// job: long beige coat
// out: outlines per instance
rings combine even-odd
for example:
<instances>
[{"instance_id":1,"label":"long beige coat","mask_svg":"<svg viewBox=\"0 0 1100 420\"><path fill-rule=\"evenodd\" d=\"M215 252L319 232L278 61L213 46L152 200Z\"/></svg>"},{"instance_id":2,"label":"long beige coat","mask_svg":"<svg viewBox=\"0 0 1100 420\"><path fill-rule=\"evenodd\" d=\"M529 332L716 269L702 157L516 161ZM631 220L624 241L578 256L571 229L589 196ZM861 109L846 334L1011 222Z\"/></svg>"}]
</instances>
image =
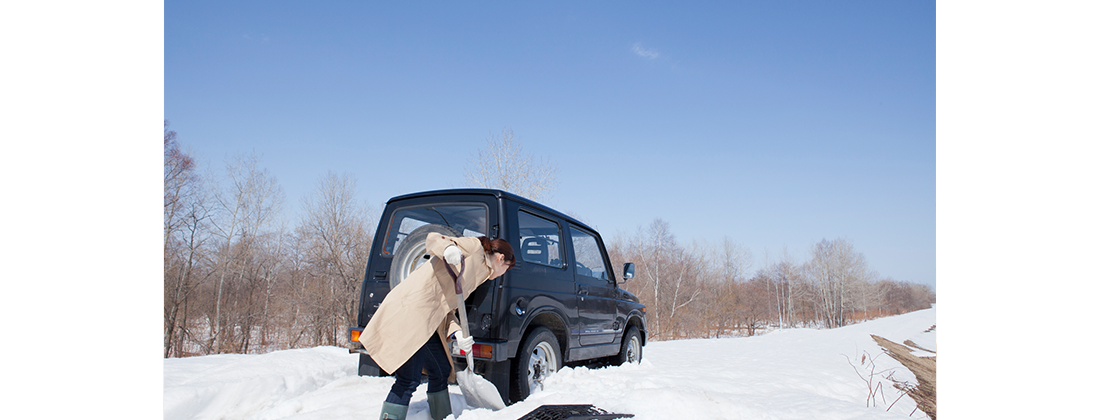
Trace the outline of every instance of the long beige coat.
<instances>
[{"instance_id":1,"label":"long beige coat","mask_svg":"<svg viewBox=\"0 0 1100 420\"><path fill-rule=\"evenodd\" d=\"M426 240L427 251L433 258L418 268L388 293L360 336L360 341L373 360L386 372L393 373L427 342L432 333L438 333L446 349L450 334L461 329L455 314L457 306L454 280L446 269L443 252L450 245L457 245L464 256L466 267L461 279L463 293L467 296L488 279L492 271L481 243L477 238L461 237L447 237L437 233L429 233ZM452 367L451 382L454 381L454 361L450 360ZM452 266L457 275L461 266Z\"/></svg>"}]
</instances>

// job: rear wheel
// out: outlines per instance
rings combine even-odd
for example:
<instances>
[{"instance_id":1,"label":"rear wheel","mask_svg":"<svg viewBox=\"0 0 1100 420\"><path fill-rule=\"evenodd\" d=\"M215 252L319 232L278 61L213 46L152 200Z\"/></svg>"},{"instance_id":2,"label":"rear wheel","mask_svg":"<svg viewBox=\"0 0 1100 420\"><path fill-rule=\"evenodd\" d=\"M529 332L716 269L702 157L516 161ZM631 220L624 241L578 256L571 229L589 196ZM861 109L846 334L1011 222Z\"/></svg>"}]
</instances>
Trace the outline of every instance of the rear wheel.
<instances>
[{"instance_id":1,"label":"rear wheel","mask_svg":"<svg viewBox=\"0 0 1100 420\"><path fill-rule=\"evenodd\" d=\"M395 287L412 272L430 259L426 249L426 239L429 233L433 232L452 237L459 237L460 235L457 231L447 226L436 224L427 224L412 231L403 239L394 252L394 256L391 263L389 279L391 289Z\"/></svg>"},{"instance_id":2,"label":"rear wheel","mask_svg":"<svg viewBox=\"0 0 1100 420\"><path fill-rule=\"evenodd\" d=\"M519 400L524 399L530 395L533 390L541 388L544 380L551 374L559 369L562 364L562 356L557 338L552 331L544 327L538 327L530 333L521 351L516 369L516 383L518 384Z\"/></svg>"}]
</instances>

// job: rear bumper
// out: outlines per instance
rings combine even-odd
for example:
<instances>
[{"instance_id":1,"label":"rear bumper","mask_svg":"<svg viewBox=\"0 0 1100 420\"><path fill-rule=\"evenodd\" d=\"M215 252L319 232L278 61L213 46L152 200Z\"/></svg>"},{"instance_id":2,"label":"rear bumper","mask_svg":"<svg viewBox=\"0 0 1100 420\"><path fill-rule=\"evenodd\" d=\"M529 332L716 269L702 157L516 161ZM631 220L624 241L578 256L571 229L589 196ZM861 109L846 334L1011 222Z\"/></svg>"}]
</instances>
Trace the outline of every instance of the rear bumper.
<instances>
[{"instance_id":1,"label":"rear bumper","mask_svg":"<svg viewBox=\"0 0 1100 420\"><path fill-rule=\"evenodd\" d=\"M475 351L473 357L476 360L496 362L501 362L507 360L507 342L488 342L474 340ZM348 348L349 354L353 354L370 355L359 341L359 337L364 328L362 327L349 327L348 332L349 347ZM466 357L451 345L452 356L457 359Z\"/></svg>"}]
</instances>

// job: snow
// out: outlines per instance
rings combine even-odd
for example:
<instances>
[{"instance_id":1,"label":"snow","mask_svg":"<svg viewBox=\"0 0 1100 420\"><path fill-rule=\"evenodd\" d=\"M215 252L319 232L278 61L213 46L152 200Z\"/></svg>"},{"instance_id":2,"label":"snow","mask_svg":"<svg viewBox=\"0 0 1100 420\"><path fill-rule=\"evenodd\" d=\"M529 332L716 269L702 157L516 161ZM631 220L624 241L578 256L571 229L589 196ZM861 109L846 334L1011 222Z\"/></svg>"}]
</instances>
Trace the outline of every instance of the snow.
<instances>
[{"instance_id":1,"label":"snow","mask_svg":"<svg viewBox=\"0 0 1100 420\"><path fill-rule=\"evenodd\" d=\"M899 392L879 372L893 370L893 378L916 384L915 376L884 352L871 338L871 333L898 343L908 340L936 352L935 330L927 331L937 322L934 308L830 330L785 329L754 337L651 342L643 348L643 361L639 364L596 369L564 368L547 379L544 390L537 391L528 399L498 411L468 408L457 385L450 386L452 405L458 420L516 419L544 404L590 404L611 412L635 414L635 419L699 418L704 419L864 419L927 418L920 410L912 414L916 403ZM357 377L357 356L334 346L250 355L222 355L164 360L164 419L312 419L377 418L393 378ZM408 418L414 420L429 419L425 388L423 384L413 396ZM864 354L876 364L872 387L882 382L882 395L868 408L868 378L870 366L859 362ZM918 350L915 355L934 355Z\"/></svg>"}]
</instances>

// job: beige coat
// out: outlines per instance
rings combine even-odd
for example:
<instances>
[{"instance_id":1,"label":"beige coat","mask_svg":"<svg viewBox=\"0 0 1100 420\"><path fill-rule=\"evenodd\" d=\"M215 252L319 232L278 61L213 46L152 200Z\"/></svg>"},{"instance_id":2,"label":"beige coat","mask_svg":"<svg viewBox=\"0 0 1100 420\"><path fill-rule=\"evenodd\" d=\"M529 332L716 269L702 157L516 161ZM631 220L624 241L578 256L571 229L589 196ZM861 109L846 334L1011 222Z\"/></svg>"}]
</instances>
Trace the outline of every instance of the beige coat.
<instances>
[{"instance_id":1,"label":"beige coat","mask_svg":"<svg viewBox=\"0 0 1100 420\"><path fill-rule=\"evenodd\" d=\"M437 233L430 233L426 240L427 253L433 257L429 262L422 265L388 293L360 336L360 341L373 360L386 372L393 373L427 342L432 333L438 333L446 349L450 334L461 329L456 318L457 302L453 279L446 269L442 253L450 245L457 245L465 257L466 267L461 279L464 296L468 297L476 288L488 279L492 271L481 243L477 238L443 236ZM451 382L454 381L454 361L450 360L452 367ZM452 266L457 275L461 266Z\"/></svg>"}]
</instances>

